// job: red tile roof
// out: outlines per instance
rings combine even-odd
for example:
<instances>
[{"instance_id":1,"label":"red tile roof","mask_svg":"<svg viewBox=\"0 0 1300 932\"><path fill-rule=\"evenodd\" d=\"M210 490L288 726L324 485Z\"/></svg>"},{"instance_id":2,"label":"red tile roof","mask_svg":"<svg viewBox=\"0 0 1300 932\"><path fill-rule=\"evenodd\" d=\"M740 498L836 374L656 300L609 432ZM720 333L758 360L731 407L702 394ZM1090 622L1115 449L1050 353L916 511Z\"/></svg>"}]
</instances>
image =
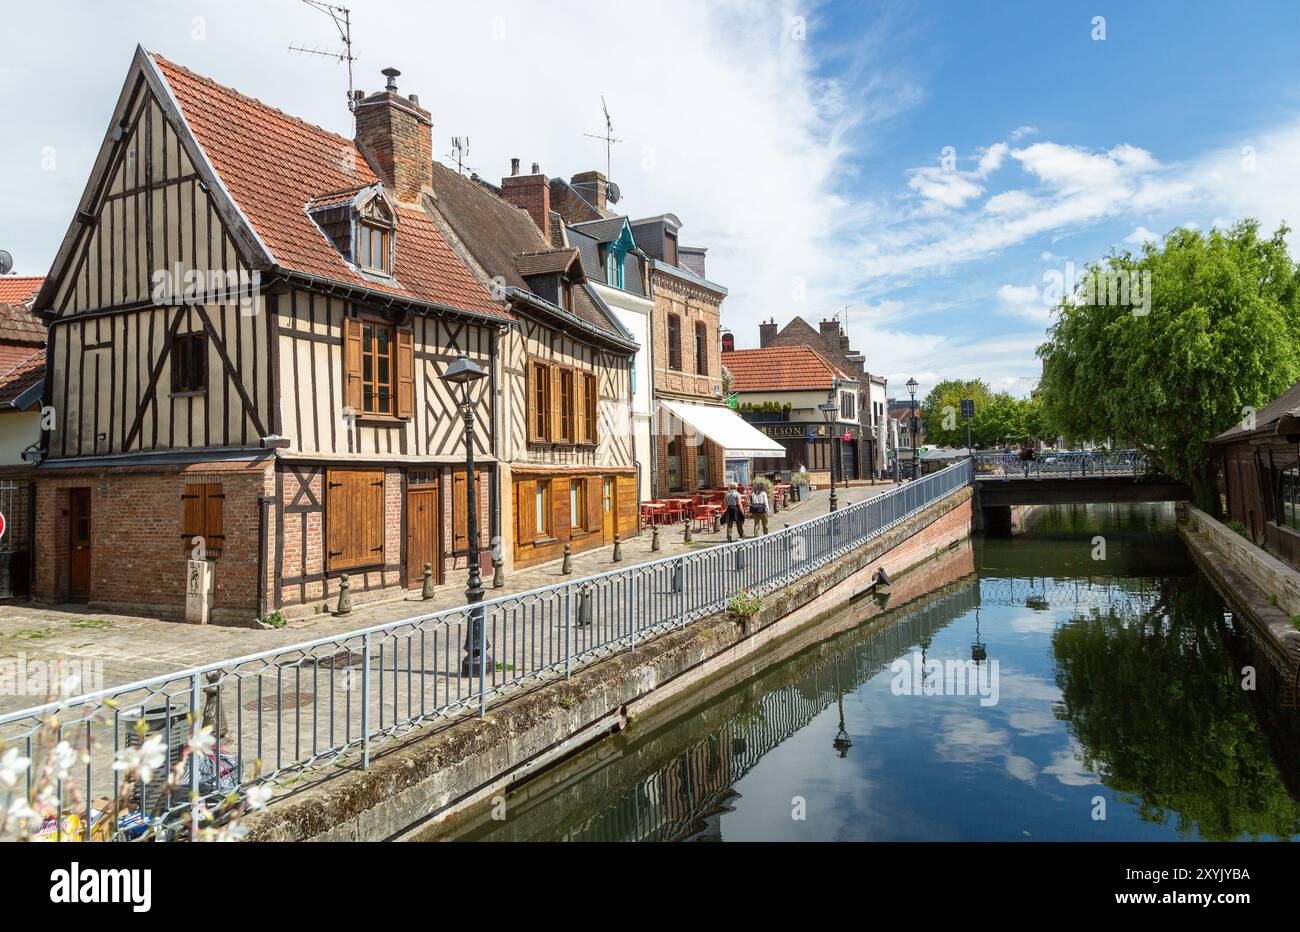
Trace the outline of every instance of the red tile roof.
<instances>
[{"instance_id":1,"label":"red tile roof","mask_svg":"<svg viewBox=\"0 0 1300 932\"><path fill-rule=\"evenodd\" d=\"M44 281L43 277L37 276L2 276L0 280L0 304L7 304L14 305L21 304L29 298L34 295Z\"/></svg>"},{"instance_id":2,"label":"red tile roof","mask_svg":"<svg viewBox=\"0 0 1300 932\"><path fill-rule=\"evenodd\" d=\"M830 390L834 379L849 379L812 347L804 346L791 346L741 350L722 354L722 363L732 374L731 387L733 391L777 391Z\"/></svg>"},{"instance_id":3,"label":"red tile roof","mask_svg":"<svg viewBox=\"0 0 1300 932\"><path fill-rule=\"evenodd\" d=\"M154 54L152 58L173 93L191 130L228 192L281 268L377 291L508 319L512 316L495 302L444 240L431 218L418 209L399 207L394 275L400 287L378 284L355 271L308 216L304 207L315 198L375 183L378 179L353 141L302 121Z\"/></svg>"},{"instance_id":4,"label":"red tile roof","mask_svg":"<svg viewBox=\"0 0 1300 932\"><path fill-rule=\"evenodd\" d=\"M31 354L20 363L4 371L0 371L0 407L7 407L12 405L15 399L44 378L46 352L43 348Z\"/></svg>"}]
</instances>

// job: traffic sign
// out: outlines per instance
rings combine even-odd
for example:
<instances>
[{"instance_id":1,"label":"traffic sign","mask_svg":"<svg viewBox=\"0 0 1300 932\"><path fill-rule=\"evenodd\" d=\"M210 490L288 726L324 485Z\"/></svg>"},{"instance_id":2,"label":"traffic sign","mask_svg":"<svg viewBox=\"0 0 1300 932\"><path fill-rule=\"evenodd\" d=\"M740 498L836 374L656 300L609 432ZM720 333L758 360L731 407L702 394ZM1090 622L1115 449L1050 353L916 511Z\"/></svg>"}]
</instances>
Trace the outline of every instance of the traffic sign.
<instances>
[{"instance_id":1,"label":"traffic sign","mask_svg":"<svg viewBox=\"0 0 1300 932\"><path fill-rule=\"evenodd\" d=\"M975 411L974 408L974 401L971 399L965 399L960 402L962 417L969 420L973 419Z\"/></svg>"},{"instance_id":2,"label":"traffic sign","mask_svg":"<svg viewBox=\"0 0 1300 932\"><path fill-rule=\"evenodd\" d=\"M0 511L0 539L2 539L7 529L7 521L4 514Z\"/></svg>"}]
</instances>

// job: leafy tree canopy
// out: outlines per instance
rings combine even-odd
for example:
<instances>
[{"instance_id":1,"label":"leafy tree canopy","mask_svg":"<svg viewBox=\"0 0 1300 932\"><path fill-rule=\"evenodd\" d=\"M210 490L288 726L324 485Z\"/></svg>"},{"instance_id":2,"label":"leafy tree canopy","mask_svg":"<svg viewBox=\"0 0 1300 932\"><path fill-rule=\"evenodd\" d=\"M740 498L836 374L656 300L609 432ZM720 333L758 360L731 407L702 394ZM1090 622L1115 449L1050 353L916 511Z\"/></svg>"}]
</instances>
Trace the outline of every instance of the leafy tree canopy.
<instances>
[{"instance_id":1,"label":"leafy tree canopy","mask_svg":"<svg viewBox=\"0 0 1300 932\"><path fill-rule=\"evenodd\" d=\"M1167 233L1162 244L1146 243L1140 256L1114 253L1085 272L1085 283L1120 271L1134 286L1149 287L1149 294L1124 305L1093 287L1094 300L1077 293L1062 300L1046 342L1037 352L1044 362L1040 391L1044 418L1053 431L1072 439L1129 438L1167 474L1190 485L1200 507L1219 511L1208 440L1242 419L1245 406L1260 408L1300 378L1300 272L1285 249L1286 226L1267 238L1260 238L1257 220L1244 220L1225 230L1199 231L1179 228Z\"/></svg>"},{"instance_id":2,"label":"leafy tree canopy","mask_svg":"<svg viewBox=\"0 0 1300 932\"><path fill-rule=\"evenodd\" d=\"M1003 444L1016 445L1043 435L1037 398L1020 399L1004 392L993 392L983 380L961 380L951 379L938 382L922 402L921 413L926 443L949 447L965 447L967 442L967 423L960 415L960 402L967 398L975 401L975 416L970 425L972 444L980 448L992 448Z\"/></svg>"}]
</instances>

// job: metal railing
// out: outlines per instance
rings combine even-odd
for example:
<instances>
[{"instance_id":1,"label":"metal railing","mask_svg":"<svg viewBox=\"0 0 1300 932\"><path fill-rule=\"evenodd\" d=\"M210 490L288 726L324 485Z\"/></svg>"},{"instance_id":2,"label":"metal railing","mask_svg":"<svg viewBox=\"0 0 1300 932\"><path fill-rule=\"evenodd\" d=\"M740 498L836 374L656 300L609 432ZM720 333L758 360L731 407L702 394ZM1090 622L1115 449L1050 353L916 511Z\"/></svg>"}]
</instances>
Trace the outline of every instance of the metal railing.
<instances>
[{"instance_id":1,"label":"metal railing","mask_svg":"<svg viewBox=\"0 0 1300 932\"><path fill-rule=\"evenodd\" d=\"M1139 476L1149 471L1149 461L1143 453L1135 450L1112 451L1106 450L1067 452L1039 451L1030 459L1022 459L1017 450L974 451L975 479L1065 479Z\"/></svg>"},{"instance_id":2,"label":"metal railing","mask_svg":"<svg viewBox=\"0 0 1300 932\"><path fill-rule=\"evenodd\" d=\"M217 800L266 780L290 787L312 770L342 766L368 767L375 746L425 725L473 712L483 714L490 702L546 681L570 675L575 668L722 611L736 594L773 592L831 562L972 481L972 460L839 510L772 533L507 596L200 666L0 716L0 742L27 757L28 790L53 745L64 740L81 755L65 781L57 783L58 811L71 805L84 826L96 821L95 799L119 799L124 775L112 766L121 751L156 733L168 749L167 768L180 761L194 721L214 726L216 746L194 766L186 759L181 784L190 791L161 797L161 778L131 789L130 804L155 825L181 825L180 814L196 800ZM476 638L486 662L466 676L461 662Z\"/></svg>"}]
</instances>

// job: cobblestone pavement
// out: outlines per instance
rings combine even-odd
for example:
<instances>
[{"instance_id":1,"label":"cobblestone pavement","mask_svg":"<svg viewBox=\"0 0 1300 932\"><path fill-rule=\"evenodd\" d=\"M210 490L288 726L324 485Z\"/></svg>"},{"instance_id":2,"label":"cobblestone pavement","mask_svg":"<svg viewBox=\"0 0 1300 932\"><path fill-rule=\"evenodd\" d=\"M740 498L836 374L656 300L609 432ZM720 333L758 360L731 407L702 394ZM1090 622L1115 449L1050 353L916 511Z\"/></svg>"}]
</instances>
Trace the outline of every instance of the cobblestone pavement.
<instances>
[{"instance_id":1,"label":"cobblestone pavement","mask_svg":"<svg viewBox=\"0 0 1300 932\"><path fill-rule=\"evenodd\" d=\"M432 600L421 600L416 592L405 597L357 606L347 617L324 613L292 619L281 629L258 630L211 625L199 626L150 617L111 614L74 605L44 606L16 604L0 605L0 662L12 671L15 665L47 666L59 657L83 663L88 673L79 691L118 685L227 658L251 654L308 640L336 635L464 604L463 585L458 581L440 588ZM711 546L726 540L725 533L694 532L694 544L684 544L680 527L660 529L661 551L652 553L650 531L622 543L623 562L611 563L612 546L574 555L572 575L561 575L559 561L513 573L501 589L488 589L487 598L516 593ZM806 500L770 517L772 530L824 514L828 508L828 490L814 490ZM0 679L0 712L28 707L47 700L38 683L6 684ZM893 486L883 484L836 490L840 507L883 493Z\"/></svg>"}]
</instances>

